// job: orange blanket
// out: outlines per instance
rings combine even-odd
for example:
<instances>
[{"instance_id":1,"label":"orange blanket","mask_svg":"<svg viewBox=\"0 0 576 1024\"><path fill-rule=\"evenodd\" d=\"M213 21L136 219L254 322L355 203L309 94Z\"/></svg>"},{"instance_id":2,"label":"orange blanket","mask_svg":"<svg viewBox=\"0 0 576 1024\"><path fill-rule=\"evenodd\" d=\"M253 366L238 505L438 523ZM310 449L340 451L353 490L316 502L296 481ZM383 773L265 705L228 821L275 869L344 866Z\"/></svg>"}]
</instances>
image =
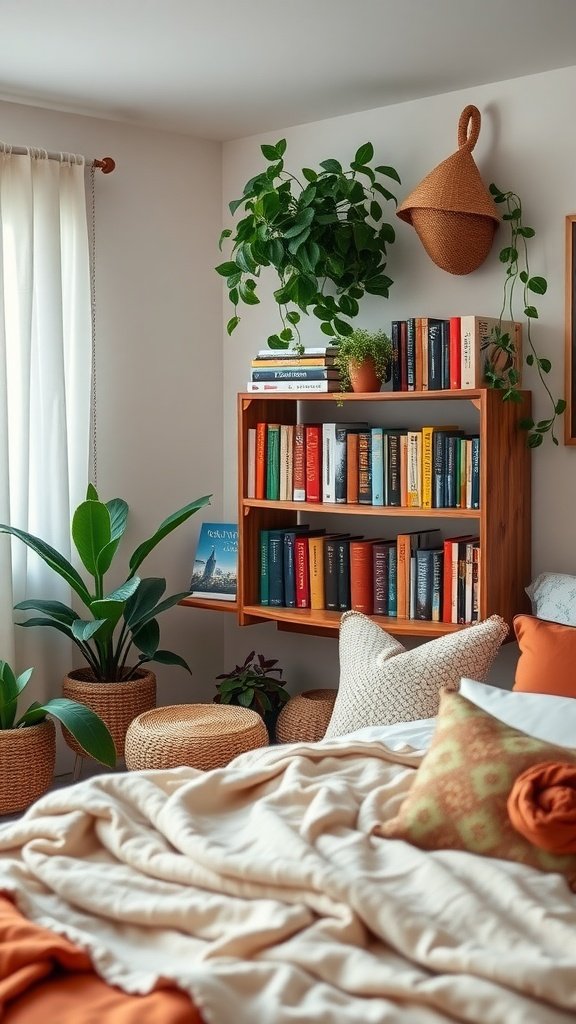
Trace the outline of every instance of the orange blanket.
<instances>
[{"instance_id":1,"label":"orange blanket","mask_svg":"<svg viewBox=\"0 0 576 1024\"><path fill-rule=\"evenodd\" d=\"M7 898L0 896L0 1018L4 1024L31 1024L42 1021L66 1024L130 1024L202 1024L202 1019L186 994L173 986L158 988L146 995L129 995L108 985L93 972L89 956L64 938L27 921Z\"/></svg>"},{"instance_id":2,"label":"orange blanket","mask_svg":"<svg viewBox=\"0 0 576 1024\"><path fill-rule=\"evenodd\" d=\"M564 763L548 762L534 765L520 774L515 781L508 799L508 814L513 827L531 843L548 852L558 855L576 853L576 766Z\"/></svg>"}]
</instances>

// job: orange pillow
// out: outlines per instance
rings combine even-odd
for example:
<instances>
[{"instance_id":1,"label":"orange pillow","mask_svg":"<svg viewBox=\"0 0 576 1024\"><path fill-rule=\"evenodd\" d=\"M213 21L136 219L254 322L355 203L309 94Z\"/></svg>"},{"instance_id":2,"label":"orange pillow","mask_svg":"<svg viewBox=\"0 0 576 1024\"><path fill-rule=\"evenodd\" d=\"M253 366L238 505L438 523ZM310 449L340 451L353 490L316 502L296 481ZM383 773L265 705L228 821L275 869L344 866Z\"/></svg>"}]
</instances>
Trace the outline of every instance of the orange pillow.
<instances>
[{"instance_id":1,"label":"orange pillow","mask_svg":"<svg viewBox=\"0 0 576 1024\"><path fill-rule=\"evenodd\" d=\"M520 649L520 657L517 664L513 690L576 698L576 627L555 623L529 615L516 615L513 621L516 636Z\"/></svg>"}]
</instances>

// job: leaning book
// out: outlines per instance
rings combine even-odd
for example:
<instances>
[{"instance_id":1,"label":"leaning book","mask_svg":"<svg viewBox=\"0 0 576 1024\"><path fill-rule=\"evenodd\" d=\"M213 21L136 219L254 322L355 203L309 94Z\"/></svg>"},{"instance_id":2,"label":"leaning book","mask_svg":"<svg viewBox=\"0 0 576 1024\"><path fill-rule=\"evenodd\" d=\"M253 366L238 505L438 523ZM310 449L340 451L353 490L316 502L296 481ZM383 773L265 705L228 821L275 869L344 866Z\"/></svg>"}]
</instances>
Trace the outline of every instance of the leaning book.
<instances>
[{"instance_id":1,"label":"leaning book","mask_svg":"<svg viewBox=\"0 0 576 1024\"><path fill-rule=\"evenodd\" d=\"M204 523L202 525L195 556L189 590L192 597L228 601L235 601L237 596L238 532L237 524L227 523Z\"/></svg>"}]
</instances>

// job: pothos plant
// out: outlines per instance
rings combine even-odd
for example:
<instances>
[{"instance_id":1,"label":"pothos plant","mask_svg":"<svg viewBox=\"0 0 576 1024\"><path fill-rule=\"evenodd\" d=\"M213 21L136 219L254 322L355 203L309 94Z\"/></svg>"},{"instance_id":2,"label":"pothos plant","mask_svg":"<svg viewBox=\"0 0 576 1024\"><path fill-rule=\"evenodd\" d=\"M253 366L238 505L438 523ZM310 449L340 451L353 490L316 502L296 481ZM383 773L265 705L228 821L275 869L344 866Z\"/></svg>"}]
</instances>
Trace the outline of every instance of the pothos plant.
<instances>
[{"instance_id":1,"label":"pothos plant","mask_svg":"<svg viewBox=\"0 0 576 1024\"><path fill-rule=\"evenodd\" d=\"M519 402L521 398L518 386L520 381L519 356L513 339L501 326L503 319L515 320L515 288L519 293L526 324L525 338L529 350L524 357L528 366L535 367L552 407L551 415L537 422L530 418L520 420L520 426L527 431L527 443L532 449L542 445L545 435L549 432L555 446L559 443L555 433L556 420L565 412L566 402L562 399L555 399L546 379L551 369L550 359L539 356L532 339L532 322L539 317L533 296L545 294L548 286L545 277L531 275L529 263L528 240L535 236L535 230L523 223L522 203L517 194L511 191L504 192L493 183L488 186L496 204L506 204L503 220L508 224L510 232L508 243L500 252L499 259L506 267L500 323L493 333L492 340L494 349L504 351L509 357L503 366L499 366L497 360L488 360L485 367L485 378L489 386L503 390L503 399Z\"/></svg>"},{"instance_id":2,"label":"pothos plant","mask_svg":"<svg viewBox=\"0 0 576 1024\"><path fill-rule=\"evenodd\" d=\"M228 335L232 334L240 321L239 304L258 305L257 281L263 268L272 267L278 275L279 285L273 293L280 313L281 329L268 337L269 348L280 349L300 345L299 323L302 313L312 312L321 322L321 332L330 337L347 336L352 330L351 320L358 314L360 302L365 294L387 297L393 280L385 273L387 248L395 239L394 227L384 220L383 201L396 203L396 198L384 183L391 179L400 183L399 175L393 167L385 165L371 166L374 156L374 146L369 142L359 147L348 169L334 158L321 161L318 171L305 166L298 177L285 169L286 140L282 139L274 145L261 145L261 151L269 166L247 181L241 197L228 204L232 215L241 209L244 215L237 224L229 260L216 267L217 272L225 278L234 312L227 325ZM221 233L219 246L234 233L227 227Z\"/></svg>"}]
</instances>

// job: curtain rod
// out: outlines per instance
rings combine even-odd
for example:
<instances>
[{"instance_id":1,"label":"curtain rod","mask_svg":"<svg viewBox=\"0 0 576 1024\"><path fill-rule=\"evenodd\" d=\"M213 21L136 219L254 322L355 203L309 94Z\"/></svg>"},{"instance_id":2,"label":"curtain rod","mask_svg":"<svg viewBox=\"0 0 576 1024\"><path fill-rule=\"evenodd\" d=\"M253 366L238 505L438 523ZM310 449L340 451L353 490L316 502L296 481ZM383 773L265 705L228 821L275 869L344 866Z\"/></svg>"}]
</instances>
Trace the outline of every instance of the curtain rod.
<instances>
[{"instance_id":1,"label":"curtain rod","mask_svg":"<svg viewBox=\"0 0 576 1024\"><path fill-rule=\"evenodd\" d=\"M31 152L45 154L47 159L61 161L70 154L63 152L50 152L37 147L6 146L4 151L8 151L17 155L26 155ZM101 169L103 174L110 174L115 168L115 162L113 158L107 156L101 159L94 158L92 160L84 158L87 166L91 166ZM0 152L2 149L2 143L0 143ZM74 156L74 154L69 155Z\"/></svg>"}]
</instances>

